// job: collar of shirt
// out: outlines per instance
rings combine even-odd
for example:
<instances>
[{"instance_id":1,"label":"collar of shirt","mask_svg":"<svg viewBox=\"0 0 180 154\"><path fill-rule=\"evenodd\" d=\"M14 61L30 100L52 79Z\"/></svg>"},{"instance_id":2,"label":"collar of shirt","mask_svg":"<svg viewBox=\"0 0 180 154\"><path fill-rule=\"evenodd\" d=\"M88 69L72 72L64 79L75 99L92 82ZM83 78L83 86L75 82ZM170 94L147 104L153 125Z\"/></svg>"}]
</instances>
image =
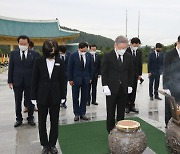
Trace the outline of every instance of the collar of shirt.
<instances>
[{"instance_id":1,"label":"collar of shirt","mask_svg":"<svg viewBox=\"0 0 180 154\"><path fill-rule=\"evenodd\" d=\"M156 58L157 56L157 54L159 54L155 49Z\"/></svg>"},{"instance_id":2,"label":"collar of shirt","mask_svg":"<svg viewBox=\"0 0 180 154\"><path fill-rule=\"evenodd\" d=\"M116 50L115 48L114 50L116 54L118 60L119 59L119 55ZM123 61L123 56L120 56L122 61Z\"/></svg>"},{"instance_id":3,"label":"collar of shirt","mask_svg":"<svg viewBox=\"0 0 180 154\"><path fill-rule=\"evenodd\" d=\"M86 56L84 55L82 55L84 62L84 67L86 63ZM81 61L81 53L82 52L78 51L79 57Z\"/></svg>"},{"instance_id":4,"label":"collar of shirt","mask_svg":"<svg viewBox=\"0 0 180 154\"><path fill-rule=\"evenodd\" d=\"M136 55L137 49L136 51L132 49L131 45L130 48L133 56L133 51L135 51L135 57Z\"/></svg>"},{"instance_id":5,"label":"collar of shirt","mask_svg":"<svg viewBox=\"0 0 180 154\"><path fill-rule=\"evenodd\" d=\"M179 49L176 47L177 52L179 56L180 59L180 49Z\"/></svg>"},{"instance_id":6,"label":"collar of shirt","mask_svg":"<svg viewBox=\"0 0 180 154\"><path fill-rule=\"evenodd\" d=\"M27 58L28 50L28 48L25 52L24 50L25 58ZM22 60L22 55L23 53L20 49L20 54Z\"/></svg>"},{"instance_id":7,"label":"collar of shirt","mask_svg":"<svg viewBox=\"0 0 180 154\"><path fill-rule=\"evenodd\" d=\"M55 59L51 59L50 61L50 59L46 59L47 66L49 75L50 79L51 77L54 66L55 62Z\"/></svg>"}]
</instances>

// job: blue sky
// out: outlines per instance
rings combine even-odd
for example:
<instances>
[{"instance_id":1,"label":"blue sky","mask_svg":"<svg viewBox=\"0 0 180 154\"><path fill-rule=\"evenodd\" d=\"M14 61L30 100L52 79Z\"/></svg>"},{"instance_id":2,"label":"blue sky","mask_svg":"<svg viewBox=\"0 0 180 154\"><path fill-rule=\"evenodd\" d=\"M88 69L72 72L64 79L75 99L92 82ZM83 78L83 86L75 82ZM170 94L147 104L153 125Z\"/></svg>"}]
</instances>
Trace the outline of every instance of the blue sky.
<instances>
[{"instance_id":1,"label":"blue sky","mask_svg":"<svg viewBox=\"0 0 180 154\"><path fill-rule=\"evenodd\" d=\"M166 45L174 43L177 39L177 36L180 35L180 0L115 0L0 0L0 16L4 16L23 19L53 19L58 18L60 22L61 26L65 26L76 29L84 31L89 33L96 34L108 37L114 39L119 35L125 35L125 21L126 9L128 12L128 39L137 36L138 18L138 11L140 11L140 38L143 45L153 45L158 42L160 42Z\"/></svg>"}]
</instances>

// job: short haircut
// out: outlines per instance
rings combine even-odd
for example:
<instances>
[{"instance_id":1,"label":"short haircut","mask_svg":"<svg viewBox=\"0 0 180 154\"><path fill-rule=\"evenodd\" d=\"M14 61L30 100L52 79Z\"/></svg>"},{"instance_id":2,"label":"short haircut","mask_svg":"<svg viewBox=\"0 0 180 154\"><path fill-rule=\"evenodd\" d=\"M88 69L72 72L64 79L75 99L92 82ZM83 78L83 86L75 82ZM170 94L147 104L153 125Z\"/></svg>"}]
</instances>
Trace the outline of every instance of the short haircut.
<instances>
[{"instance_id":1,"label":"short haircut","mask_svg":"<svg viewBox=\"0 0 180 154\"><path fill-rule=\"evenodd\" d=\"M94 44L93 44L89 46L91 50L91 47L96 47L96 48L98 47Z\"/></svg>"},{"instance_id":2,"label":"short haircut","mask_svg":"<svg viewBox=\"0 0 180 154\"><path fill-rule=\"evenodd\" d=\"M139 38L135 37L131 39L131 44L141 44L141 42Z\"/></svg>"},{"instance_id":3,"label":"short haircut","mask_svg":"<svg viewBox=\"0 0 180 154\"><path fill-rule=\"evenodd\" d=\"M160 43L156 43L155 48L162 48L164 46Z\"/></svg>"},{"instance_id":4,"label":"short haircut","mask_svg":"<svg viewBox=\"0 0 180 154\"><path fill-rule=\"evenodd\" d=\"M88 44L85 42L80 42L78 48L81 49L85 48L86 46L88 49Z\"/></svg>"},{"instance_id":5,"label":"short haircut","mask_svg":"<svg viewBox=\"0 0 180 154\"><path fill-rule=\"evenodd\" d=\"M19 40L22 39L27 39L27 40L29 44L30 40L29 37L25 35L20 35L22 36L19 36L17 40L19 44Z\"/></svg>"},{"instance_id":6,"label":"short haircut","mask_svg":"<svg viewBox=\"0 0 180 154\"><path fill-rule=\"evenodd\" d=\"M29 47L32 48L34 47L34 44L31 40L29 43Z\"/></svg>"},{"instance_id":7,"label":"short haircut","mask_svg":"<svg viewBox=\"0 0 180 154\"><path fill-rule=\"evenodd\" d=\"M65 53L67 49L65 45L61 45L59 46L58 47L58 51L60 52Z\"/></svg>"},{"instance_id":8,"label":"short haircut","mask_svg":"<svg viewBox=\"0 0 180 154\"><path fill-rule=\"evenodd\" d=\"M50 53L54 50L55 55L58 55L59 54L58 49L58 43L54 40L47 40L43 43L42 50L44 57L48 58Z\"/></svg>"},{"instance_id":9,"label":"short haircut","mask_svg":"<svg viewBox=\"0 0 180 154\"><path fill-rule=\"evenodd\" d=\"M117 44L122 43L128 43L128 39L126 37L122 36L118 36L115 40L116 45Z\"/></svg>"},{"instance_id":10,"label":"short haircut","mask_svg":"<svg viewBox=\"0 0 180 154\"><path fill-rule=\"evenodd\" d=\"M178 42L180 42L180 36L178 36Z\"/></svg>"}]
</instances>

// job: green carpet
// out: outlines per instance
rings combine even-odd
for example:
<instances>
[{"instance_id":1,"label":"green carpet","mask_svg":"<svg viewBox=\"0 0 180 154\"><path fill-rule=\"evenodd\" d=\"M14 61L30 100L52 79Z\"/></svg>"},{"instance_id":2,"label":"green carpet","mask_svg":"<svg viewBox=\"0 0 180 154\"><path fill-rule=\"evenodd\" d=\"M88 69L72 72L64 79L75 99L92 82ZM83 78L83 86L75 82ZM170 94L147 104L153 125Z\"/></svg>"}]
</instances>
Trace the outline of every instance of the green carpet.
<instances>
[{"instance_id":1,"label":"green carpet","mask_svg":"<svg viewBox=\"0 0 180 154\"><path fill-rule=\"evenodd\" d=\"M58 140L60 144L61 148L63 154L109 154L108 149L107 137L108 135L106 129L106 122L104 121L98 121L94 122L89 122L64 125L59 126L59 135ZM141 127L146 134L148 147L158 154L168 154L164 139L164 133L141 119L136 117L132 117L134 118L127 118L133 120L140 122L141 126Z\"/></svg>"}]
</instances>

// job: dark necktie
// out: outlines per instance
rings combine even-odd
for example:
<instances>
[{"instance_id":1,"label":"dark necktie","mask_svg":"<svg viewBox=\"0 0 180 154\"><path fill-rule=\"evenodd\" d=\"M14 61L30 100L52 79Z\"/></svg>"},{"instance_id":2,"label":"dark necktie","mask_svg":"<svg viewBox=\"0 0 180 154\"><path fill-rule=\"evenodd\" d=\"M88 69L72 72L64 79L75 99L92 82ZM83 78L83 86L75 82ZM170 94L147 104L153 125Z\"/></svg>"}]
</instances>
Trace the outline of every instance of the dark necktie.
<instances>
[{"instance_id":1,"label":"dark necktie","mask_svg":"<svg viewBox=\"0 0 180 154\"><path fill-rule=\"evenodd\" d=\"M82 54L81 56L81 63L83 70L84 68L84 60Z\"/></svg>"},{"instance_id":2,"label":"dark necktie","mask_svg":"<svg viewBox=\"0 0 180 154\"><path fill-rule=\"evenodd\" d=\"M119 55L119 60L118 58L119 61L120 66L122 63L123 63L121 57L121 55Z\"/></svg>"},{"instance_id":3,"label":"dark necktie","mask_svg":"<svg viewBox=\"0 0 180 154\"><path fill-rule=\"evenodd\" d=\"M63 56L61 58L64 62L64 56Z\"/></svg>"},{"instance_id":4,"label":"dark necktie","mask_svg":"<svg viewBox=\"0 0 180 154\"><path fill-rule=\"evenodd\" d=\"M133 57L135 58L136 57L135 50L133 50Z\"/></svg>"},{"instance_id":5,"label":"dark necktie","mask_svg":"<svg viewBox=\"0 0 180 154\"><path fill-rule=\"evenodd\" d=\"M25 51L22 51L22 61L24 64L25 60Z\"/></svg>"}]
</instances>

